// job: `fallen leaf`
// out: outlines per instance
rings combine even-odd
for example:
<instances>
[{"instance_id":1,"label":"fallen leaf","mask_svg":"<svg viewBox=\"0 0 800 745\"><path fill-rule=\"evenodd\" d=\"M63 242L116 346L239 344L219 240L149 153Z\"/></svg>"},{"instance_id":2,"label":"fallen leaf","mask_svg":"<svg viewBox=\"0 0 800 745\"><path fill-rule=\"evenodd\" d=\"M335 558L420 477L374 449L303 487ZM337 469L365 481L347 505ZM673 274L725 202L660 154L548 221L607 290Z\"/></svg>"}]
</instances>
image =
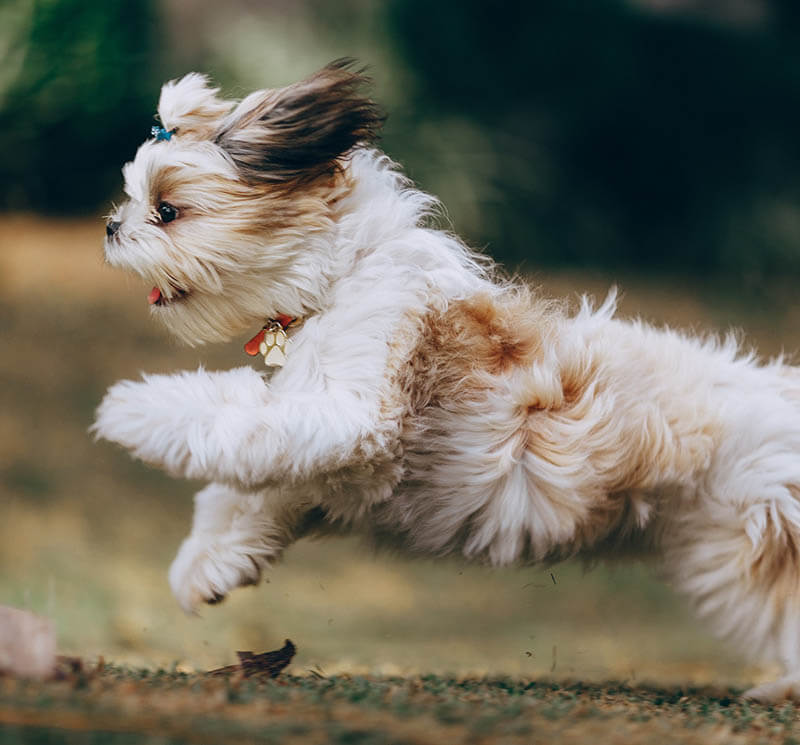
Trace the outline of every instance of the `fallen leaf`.
<instances>
[{"instance_id":1,"label":"fallen leaf","mask_svg":"<svg viewBox=\"0 0 800 745\"><path fill-rule=\"evenodd\" d=\"M236 651L240 661L239 665L232 665L209 671L207 675L231 675L239 673L245 677L277 677L283 669L289 665L296 652L296 646L287 638L282 649L258 654L248 651Z\"/></svg>"}]
</instances>

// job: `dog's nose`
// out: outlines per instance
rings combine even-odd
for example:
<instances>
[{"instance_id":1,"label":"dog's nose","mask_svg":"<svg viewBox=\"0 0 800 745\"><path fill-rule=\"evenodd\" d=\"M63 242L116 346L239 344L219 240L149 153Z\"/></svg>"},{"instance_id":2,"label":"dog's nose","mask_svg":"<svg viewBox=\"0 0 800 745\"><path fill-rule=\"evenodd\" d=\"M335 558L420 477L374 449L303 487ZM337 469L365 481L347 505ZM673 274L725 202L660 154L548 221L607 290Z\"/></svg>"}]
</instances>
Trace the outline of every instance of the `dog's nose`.
<instances>
[{"instance_id":1,"label":"dog's nose","mask_svg":"<svg viewBox=\"0 0 800 745\"><path fill-rule=\"evenodd\" d=\"M106 225L106 233L108 237L113 237L117 232L121 224L120 222L116 221L109 221Z\"/></svg>"}]
</instances>

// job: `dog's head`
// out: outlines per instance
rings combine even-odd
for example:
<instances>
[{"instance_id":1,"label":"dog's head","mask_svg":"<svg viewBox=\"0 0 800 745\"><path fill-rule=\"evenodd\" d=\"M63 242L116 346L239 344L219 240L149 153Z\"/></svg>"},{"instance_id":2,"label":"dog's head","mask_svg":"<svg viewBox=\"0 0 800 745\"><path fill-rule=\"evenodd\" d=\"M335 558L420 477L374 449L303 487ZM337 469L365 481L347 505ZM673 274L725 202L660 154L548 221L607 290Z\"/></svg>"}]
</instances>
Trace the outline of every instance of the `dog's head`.
<instances>
[{"instance_id":1,"label":"dog's head","mask_svg":"<svg viewBox=\"0 0 800 745\"><path fill-rule=\"evenodd\" d=\"M325 277L331 249L330 235L336 205L349 188L342 165L346 156L375 138L383 118L375 105L360 92L365 79L346 61L337 61L299 83L284 88L257 91L240 102L221 99L204 76L193 73L163 86L158 108L161 125L123 168L128 201L112 211L106 226L105 252L108 263L136 272L154 286L149 296L152 311L180 338L190 344L229 339L279 314L302 315L312 309Z\"/></svg>"}]
</instances>

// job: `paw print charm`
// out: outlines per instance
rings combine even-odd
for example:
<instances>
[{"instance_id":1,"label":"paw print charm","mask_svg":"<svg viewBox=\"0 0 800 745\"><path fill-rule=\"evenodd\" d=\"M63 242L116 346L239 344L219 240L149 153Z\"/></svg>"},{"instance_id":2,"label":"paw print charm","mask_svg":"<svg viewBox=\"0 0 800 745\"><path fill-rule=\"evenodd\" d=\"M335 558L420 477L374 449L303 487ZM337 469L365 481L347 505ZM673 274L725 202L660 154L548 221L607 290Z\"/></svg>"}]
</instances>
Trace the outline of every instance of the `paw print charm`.
<instances>
[{"instance_id":1,"label":"paw print charm","mask_svg":"<svg viewBox=\"0 0 800 745\"><path fill-rule=\"evenodd\" d=\"M272 320L254 337L245 346L245 351L252 356L260 353L264 358L265 366L270 367L282 367L286 361L286 350L288 342L288 336L285 330L286 326L279 320Z\"/></svg>"},{"instance_id":2,"label":"paw print charm","mask_svg":"<svg viewBox=\"0 0 800 745\"><path fill-rule=\"evenodd\" d=\"M278 323L274 323L269 328L265 330L264 336L259 345L259 352L263 355L266 367L281 367L285 364L286 358L286 346L288 341L288 337L285 331Z\"/></svg>"}]
</instances>

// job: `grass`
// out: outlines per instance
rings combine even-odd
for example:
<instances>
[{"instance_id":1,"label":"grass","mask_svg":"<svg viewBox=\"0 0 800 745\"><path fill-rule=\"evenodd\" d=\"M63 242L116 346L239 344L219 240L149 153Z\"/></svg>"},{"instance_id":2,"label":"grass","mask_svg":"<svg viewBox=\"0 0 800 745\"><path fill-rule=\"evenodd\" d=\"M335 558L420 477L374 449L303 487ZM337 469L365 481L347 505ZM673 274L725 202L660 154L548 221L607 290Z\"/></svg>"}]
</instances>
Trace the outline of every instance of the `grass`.
<instances>
[{"instance_id":1,"label":"grass","mask_svg":"<svg viewBox=\"0 0 800 745\"><path fill-rule=\"evenodd\" d=\"M110 444L92 442L86 431L105 388L119 378L197 366L224 368L249 363L235 343L194 350L176 347L147 317L146 287L101 265L102 222L0 218L0 506L0 602L33 610L55 619L61 652L95 660L102 656L118 664L79 683L25 684L0 679L0 745L10 742L93 742L91 733L112 727L106 742L212 742L220 721L219 742L267 741L268 736L287 742L466 742L605 741L648 742L679 735L685 742L800 742L792 709L747 707L733 700L734 692L774 675L774 670L747 666L746 656L717 642L693 620L682 602L645 565L601 566L586 575L579 565L497 571L450 562L409 562L393 556L372 556L352 541L302 542L291 549L263 587L239 591L198 619L183 616L168 591L165 572L191 520L191 495L201 485L175 481L134 461ZM800 312L790 291L756 285L738 295L710 282L623 278L622 312L684 327L719 329L738 325L766 355L795 347ZM204 681L196 672L233 663L235 649L261 651L278 647L287 636L300 648L287 676L273 683ZM604 294L613 278L574 273L534 277L553 295Z\"/></svg>"},{"instance_id":2,"label":"grass","mask_svg":"<svg viewBox=\"0 0 800 745\"><path fill-rule=\"evenodd\" d=\"M680 743L765 743L785 745L800 741L800 722L793 704L771 707L742 702L736 689L651 686L609 682L595 684L502 677L411 676L291 675L263 681L233 677L223 679L171 671L106 666L101 672L78 675L60 683L37 684L6 680L0 686L0 745L15 743L178 743L282 743L291 744L334 743L366 745L465 743L560 743L610 742L645 743L665 741Z\"/></svg>"}]
</instances>

